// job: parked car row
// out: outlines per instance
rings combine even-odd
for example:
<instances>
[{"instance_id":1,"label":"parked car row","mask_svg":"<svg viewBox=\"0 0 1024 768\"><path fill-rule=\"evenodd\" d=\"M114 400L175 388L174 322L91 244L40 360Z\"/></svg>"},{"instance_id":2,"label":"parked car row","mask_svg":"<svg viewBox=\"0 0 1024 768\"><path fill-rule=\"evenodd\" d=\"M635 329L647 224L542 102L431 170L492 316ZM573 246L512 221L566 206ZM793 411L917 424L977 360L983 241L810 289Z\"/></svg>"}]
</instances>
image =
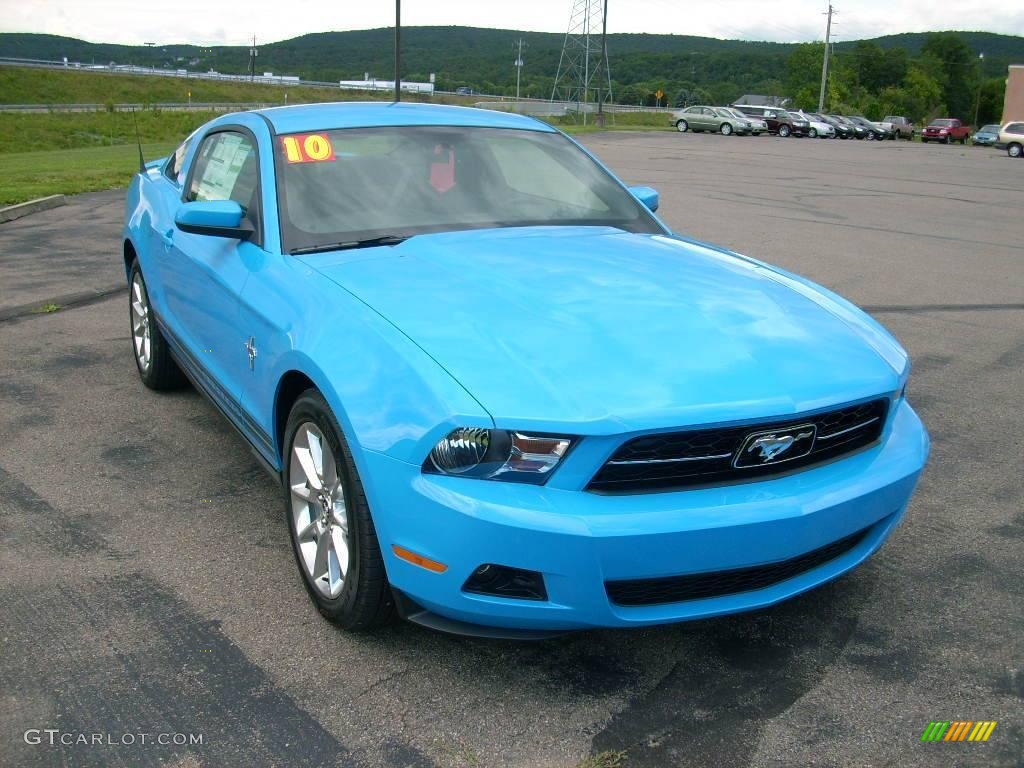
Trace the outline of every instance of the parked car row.
<instances>
[{"instance_id":1,"label":"parked car row","mask_svg":"<svg viewBox=\"0 0 1024 768\"><path fill-rule=\"evenodd\" d=\"M913 124L901 117L887 117L886 122L874 123L861 116L847 116L824 114L745 104L735 104L727 107L696 105L672 113L671 121L678 131L713 132L729 135L757 135L768 133L783 137L796 136L800 137L880 140L914 136Z\"/></svg>"},{"instance_id":2,"label":"parked car row","mask_svg":"<svg viewBox=\"0 0 1024 768\"><path fill-rule=\"evenodd\" d=\"M1010 157L1024 157L1024 121L1011 121L1002 126L995 124L986 125L975 131L957 118L939 118L931 122L922 133L921 140L926 143L934 141L946 144L957 142L965 145L969 139L973 145L984 146L993 146L998 149L1005 150Z\"/></svg>"},{"instance_id":3,"label":"parked car row","mask_svg":"<svg viewBox=\"0 0 1024 768\"><path fill-rule=\"evenodd\" d=\"M786 137L790 136L869 140L913 139L916 135L915 124L904 116L886 116L883 121L873 122L862 116L827 114L745 104L735 104L723 107L700 105L691 106L672 113L671 122L679 132L713 132L725 135L758 135L765 133ZM1012 157L1024 157L1024 122L1009 123L1005 126L987 125L972 134L972 129L957 118L938 118L930 122L921 133L922 143L937 142L948 144L958 141L964 145L969 138L974 145L988 145L1003 149Z\"/></svg>"}]
</instances>

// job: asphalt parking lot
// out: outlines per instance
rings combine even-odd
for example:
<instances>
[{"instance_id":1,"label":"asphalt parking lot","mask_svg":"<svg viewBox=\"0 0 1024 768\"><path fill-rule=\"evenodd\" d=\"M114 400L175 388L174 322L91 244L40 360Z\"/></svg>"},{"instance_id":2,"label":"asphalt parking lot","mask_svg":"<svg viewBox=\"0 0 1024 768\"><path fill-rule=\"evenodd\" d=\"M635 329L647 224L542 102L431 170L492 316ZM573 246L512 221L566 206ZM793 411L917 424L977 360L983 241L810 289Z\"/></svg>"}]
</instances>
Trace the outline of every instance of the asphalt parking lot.
<instances>
[{"instance_id":1,"label":"asphalt parking lot","mask_svg":"<svg viewBox=\"0 0 1024 768\"><path fill-rule=\"evenodd\" d=\"M540 643L491 642L440 635L402 623L372 637L345 634L320 619L305 594L291 554L278 491L213 407L192 390L157 396L139 383L130 349L125 294L108 292L119 285L121 192L84 195L59 208L0 226L0 758L3 765L342 766L575 766L591 755L624 752L623 766L1021 766L1024 757L1024 163L982 148L665 133L592 133L584 142L626 180L660 189L663 218L678 231L720 243L809 276L867 308L899 337L915 360L909 396L933 434L933 453L905 522L879 554L852 575L777 607L753 614L633 632L592 631ZM26 728L76 733L201 733L202 745L62 746L25 743ZM921 743L920 735L930 720L998 720L987 743ZM51 300L69 306L52 314L31 312Z\"/></svg>"}]
</instances>

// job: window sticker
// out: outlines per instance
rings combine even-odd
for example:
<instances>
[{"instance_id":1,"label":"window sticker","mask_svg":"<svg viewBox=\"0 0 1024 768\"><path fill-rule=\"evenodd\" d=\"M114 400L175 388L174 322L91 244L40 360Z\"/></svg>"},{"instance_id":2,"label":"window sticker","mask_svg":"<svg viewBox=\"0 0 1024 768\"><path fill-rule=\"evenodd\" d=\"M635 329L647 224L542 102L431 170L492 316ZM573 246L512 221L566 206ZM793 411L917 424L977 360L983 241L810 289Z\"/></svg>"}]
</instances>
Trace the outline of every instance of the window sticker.
<instances>
[{"instance_id":1,"label":"window sticker","mask_svg":"<svg viewBox=\"0 0 1024 768\"><path fill-rule=\"evenodd\" d=\"M195 187L196 199L205 201L214 200L226 200L231 198L232 191L241 169L249 155L253 150L252 146L245 137L234 133L220 133L212 139L206 164Z\"/></svg>"},{"instance_id":2,"label":"window sticker","mask_svg":"<svg viewBox=\"0 0 1024 768\"><path fill-rule=\"evenodd\" d=\"M296 134L281 137L281 141L285 158L289 164L300 163L332 161L336 159L333 147L328 137L323 134Z\"/></svg>"}]
</instances>

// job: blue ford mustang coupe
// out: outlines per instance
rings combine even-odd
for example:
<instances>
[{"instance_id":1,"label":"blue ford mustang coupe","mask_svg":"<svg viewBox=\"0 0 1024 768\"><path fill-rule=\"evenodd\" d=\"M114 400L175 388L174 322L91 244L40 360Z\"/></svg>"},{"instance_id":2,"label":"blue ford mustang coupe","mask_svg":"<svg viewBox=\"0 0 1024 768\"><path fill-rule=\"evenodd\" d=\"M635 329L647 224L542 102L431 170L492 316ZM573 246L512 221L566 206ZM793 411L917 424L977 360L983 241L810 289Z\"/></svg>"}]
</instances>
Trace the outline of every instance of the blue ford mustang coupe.
<instances>
[{"instance_id":1,"label":"blue ford mustang coupe","mask_svg":"<svg viewBox=\"0 0 1024 768\"><path fill-rule=\"evenodd\" d=\"M324 617L352 630L377 626L395 614L438 629L498 636L533 637L569 629L652 625L766 607L834 578L861 563L880 546L902 517L930 449L928 435L904 395L910 363L892 335L848 302L799 277L722 248L674 235L656 216L658 194L647 187L628 188L574 141L546 124L522 116L454 107L382 103L299 106L223 115L197 130L169 158L148 163L128 190L123 246L134 354L143 384L160 391L190 380L214 402L281 484L294 555L309 593Z\"/></svg>"}]
</instances>

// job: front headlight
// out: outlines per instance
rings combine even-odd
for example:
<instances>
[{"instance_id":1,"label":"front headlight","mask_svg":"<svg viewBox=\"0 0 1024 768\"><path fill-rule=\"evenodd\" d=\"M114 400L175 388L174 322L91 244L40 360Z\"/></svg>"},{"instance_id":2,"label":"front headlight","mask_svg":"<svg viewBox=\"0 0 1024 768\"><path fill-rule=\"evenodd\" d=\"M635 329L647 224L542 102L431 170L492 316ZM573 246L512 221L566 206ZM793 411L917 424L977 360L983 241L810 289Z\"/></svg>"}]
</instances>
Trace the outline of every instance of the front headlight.
<instances>
[{"instance_id":1,"label":"front headlight","mask_svg":"<svg viewBox=\"0 0 1024 768\"><path fill-rule=\"evenodd\" d=\"M542 484L571 448L575 438L504 430L477 428L457 428L436 444L423 464L423 470L429 473Z\"/></svg>"}]
</instances>

